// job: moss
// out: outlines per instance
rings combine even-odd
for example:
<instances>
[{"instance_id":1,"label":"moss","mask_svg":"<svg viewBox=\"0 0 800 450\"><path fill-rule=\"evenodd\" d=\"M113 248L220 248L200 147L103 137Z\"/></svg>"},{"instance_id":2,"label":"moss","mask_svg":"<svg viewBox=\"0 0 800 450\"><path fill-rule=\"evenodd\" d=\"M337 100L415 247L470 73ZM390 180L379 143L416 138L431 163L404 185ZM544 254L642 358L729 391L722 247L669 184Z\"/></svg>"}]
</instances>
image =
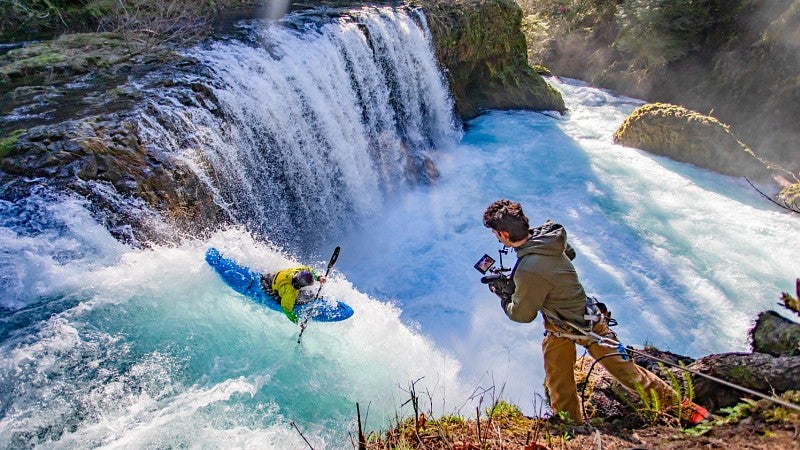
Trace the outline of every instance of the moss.
<instances>
[{"instance_id":1,"label":"moss","mask_svg":"<svg viewBox=\"0 0 800 450\"><path fill-rule=\"evenodd\" d=\"M793 210L800 211L800 183L795 183L781 189L779 193L778 198L788 207ZM784 302L788 308L796 311L800 309L798 299L792 298L788 293L784 298Z\"/></svg>"},{"instance_id":2,"label":"moss","mask_svg":"<svg viewBox=\"0 0 800 450\"><path fill-rule=\"evenodd\" d=\"M730 374L730 378L736 380L740 384L752 385L756 381L752 372L747 366L741 365L742 366L737 366L731 369Z\"/></svg>"},{"instance_id":3,"label":"moss","mask_svg":"<svg viewBox=\"0 0 800 450\"><path fill-rule=\"evenodd\" d=\"M486 413L488 417L495 418L502 417L511 419L524 417L519 408L516 406L501 400L493 407L487 408Z\"/></svg>"},{"instance_id":4,"label":"moss","mask_svg":"<svg viewBox=\"0 0 800 450\"><path fill-rule=\"evenodd\" d=\"M553 76L553 74L549 68L539 65L534 65L530 67L537 73L542 76Z\"/></svg>"},{"instance_id":5,"label":"moss","mask_svg":"<svg viewBox=\"0 0 800 450\"><path fill-rule=\"evenodd\" d=\"M121 37L112 33L77 33L63 36L54 40L30 45L10 51L0 59L0 77L6 81L24 78L49 76L53 74L82 74L97 68L107 68L120 61L124 60L127 50L123 45Z\"/></svg>"},{"instance_id":6,"label":"moss","mask_svg":"<svg viewBox=\"0 0 800 450\"><path fill-rule=\"evenodd\" d=\"M19 137L26 131L23 129L12 131L7 137L0 139L0 158L3 158L9 154L19 139Z\"/></svg>"},{"instance_id":7,"label":"moss","mask_svg":"<svg viewBox=\"0 0 800 450\"><path fill-rule=\"evenodd\" d=\"M770 404L770 408L764 411L764 416L767 422L774 423L778 423L791 424L796 426L800 424L800 412L780 405ZM785 391L780 397L782 400L796 405L800 403L800 390Z\"/></svg>"},{"instance_id":8,"label":"moss","mask_svg":"<svg viewBox=\"0 0 800 450\"><path fill-rule=\"evenodd\" d=\"M442 0L423 0L422 4L432 32L437 58L446 69L458 113L462 119L468 119L476 116L486 109L527 109L564 111L565 107L560 93L548 85L537 72L528 66L525 37L520 30L522 11L515 2L508 0L458 0L449 2Z\"/></svg>"}]
</instances>

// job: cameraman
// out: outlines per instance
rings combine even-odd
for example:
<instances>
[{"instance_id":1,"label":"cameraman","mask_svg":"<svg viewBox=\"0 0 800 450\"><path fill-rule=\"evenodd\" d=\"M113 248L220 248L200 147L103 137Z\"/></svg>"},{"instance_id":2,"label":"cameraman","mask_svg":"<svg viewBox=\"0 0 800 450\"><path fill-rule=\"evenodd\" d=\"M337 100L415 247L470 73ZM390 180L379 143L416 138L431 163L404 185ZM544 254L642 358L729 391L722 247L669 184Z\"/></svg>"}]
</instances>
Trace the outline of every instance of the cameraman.
<instances>
[{"instance_id":1,"label":"cameraman","mask_svg":"<svg viewBox=\"0 0 800 450\"><path fill-rule=\"evenodd\" d=\"M580 424L583 420L573 369L577 358L575 343L585 347L593 358L597 359L624 386L635 393L637 385L650 395L653 390L666 407L677 406L681 400L676 392L664 381L651 372L618 355L603 357L610 354L617 353L617 349L601 346L587 334L580 334L574 329L561 328L555 324L568 322L602 337L617 338L603 319L596 323L590 329L586 319L587 298L571 260L576 255L566 241L567 233L561 225L548 221L539 227L531 229L519 203L504 199L493 203L484 211L483 224L492 230L501 244L516 249L517 261L508 281L490 283L490 289L500 297L502 309L511 320L524 323L532 322L541 310L546 333L542 346L545 369L545 384L554 413L567 413L573 422ZM682 407L682 418L697 424L708 416L708 412L698 405L684 400Z\"/></svg>"}]
</instances>

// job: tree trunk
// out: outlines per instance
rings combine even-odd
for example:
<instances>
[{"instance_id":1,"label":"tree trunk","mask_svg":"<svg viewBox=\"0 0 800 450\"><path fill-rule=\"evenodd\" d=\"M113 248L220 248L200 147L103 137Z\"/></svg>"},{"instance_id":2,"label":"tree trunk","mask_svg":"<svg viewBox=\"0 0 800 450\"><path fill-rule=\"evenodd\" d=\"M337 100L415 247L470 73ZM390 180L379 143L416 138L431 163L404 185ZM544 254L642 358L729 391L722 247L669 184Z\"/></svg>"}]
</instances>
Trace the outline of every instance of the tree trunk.
<instances>
[{"instance_id":1,"label":"tree trunk","mask_svg":"<svg viewBox=\"0 0 800 450\"><path fill-rule=\"evenodd\" d=\"M765 353L775 356L800 356L800 324L793 322L773 311L765 311L759 315L754 328L750 332L752 343L752 348L754 352Z\"/></svg>"},{"instance_id":2,"label":"tree trunk","mask_svg":"<svg viewBox=\"0 0 800 450\"><path fill-rule=\"evenodd\" d=\"M727 353L707 356L699 359L688 367L689 369L727 381L731 383L769 395L778 395L788 390L795 390L800 388L800 356L776 356L760 353ZM741 398L750 396L745 393L697 375L692 376L695 393L695 401L711 410L732 406L740 402ZM678 368L672 372L678 374Z\"/></svg>"}]
</instances>

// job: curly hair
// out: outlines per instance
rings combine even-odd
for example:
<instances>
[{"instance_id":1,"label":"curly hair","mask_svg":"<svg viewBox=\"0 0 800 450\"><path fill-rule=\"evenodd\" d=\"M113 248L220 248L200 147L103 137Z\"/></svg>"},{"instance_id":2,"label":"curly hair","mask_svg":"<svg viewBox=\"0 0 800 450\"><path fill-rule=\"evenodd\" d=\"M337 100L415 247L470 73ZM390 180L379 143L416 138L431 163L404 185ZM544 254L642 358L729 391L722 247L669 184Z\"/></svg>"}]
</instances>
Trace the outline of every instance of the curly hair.
<instances>
[{"instance_id":1,"label":"curly hair","mask_svg":"<svg viewBox=\"0 0 800 450\"><path fill-rule=\"evenodd\" d=\"M518 241L523 239L529 234L529 224L528 219L523 212L520 203L505 199L501 199L491 204L486 210L483 216L483 222L485 227L498 231L504 231L509 233L509 239L512 241Z\"/></svg>"}]
</instances>

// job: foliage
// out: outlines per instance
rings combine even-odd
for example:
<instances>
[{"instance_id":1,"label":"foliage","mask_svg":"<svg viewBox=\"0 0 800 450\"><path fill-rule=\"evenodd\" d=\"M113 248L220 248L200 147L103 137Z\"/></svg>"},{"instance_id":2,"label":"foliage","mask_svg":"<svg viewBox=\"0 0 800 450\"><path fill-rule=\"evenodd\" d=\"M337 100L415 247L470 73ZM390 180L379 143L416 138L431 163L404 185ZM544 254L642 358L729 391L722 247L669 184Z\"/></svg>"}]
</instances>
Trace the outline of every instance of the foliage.
<instances>
[{"instance_id":1,"label":"foliage","mask_svg":"<svg viewBox=\"0 0 800 450\"><path fill-rule=\"evenodd\" d=\"M206 3L189 0L168 0L160 2L154 2L150 0L115 0L109 14L100 20L100 26L121 34L130 52L134 54L149 52L166 47L169 44L184 44L192 42L206 33L208 28L210 12Z\"/></svg>"},{"instance_id":2,"label":"foliage","mask_svg":"<svg viewBox=\"0 0 800 450\"><path fill-rule=\"evenodd\" d=\"M517 406L511 404L503 400L499 400L490 408L485 409L486 415L491 418L514 418L522 416L522 413Z\"/></svg>"},{"instance_id":3,"label":"foliage","mask_svg":"<svg viewBox=\"0 0 800 450\"><path fill-rule=\"evenodd\" d=\"M200 1L188 0L0 0L0 38L9 41L37 39L59 33L101 30L122 32L129 42L132 50L143 51L157 47L156 42L180 43L190 41L205 32L205 25L222 2L211 0ZM229 0L223 3L237 4L237 0Z\"/></svg>"},{"instance_id":4,"label":"foliage","mask_svg":"<svg viewBox=\"0 0 800 450\"><path fill-rule=\"evenodd\" d=\"M664 363L659 363L659 366L666 375L674 391L682 398L686 399L691 402L695 398L694 384L690 373L686 371L682 371L682 378L681 380L673 373L665 369ZM680 366L684 367L683 362L680 362Z\"/></svg>"},{"instance_id":5,"label":"foliage","mask_svg":"<svg viewBox=\"0 0 800 450\"><path fill-rule=\"evenodd\" d=\"M617 1L599 0L517 0L517 2L529 18L534 18L535 23L542 27L547 28L551 26L558 28L562 32L568 32L573 30L594 28L606 18L613 14Z\"/></svg>"},{"instance_id":6,"label":"foliage","mask_svg":"<svg viewBox=\"0 0 800 450\"><path fill-rule=\"evenodd\" d=\"M664 404L663 400L659 397L655 390L651 389L647 393L641 385L635 385L636 391L640 398L642 404L636 411L647 424L654 424L660 422L673 422L676 420L667 414L671 414L674 416L680 418L684 417L684 402L693 402L695 396L694 383L689 372L685 371L681 371L681 379L670 371L661 363L659 363L661 370L665 374L677 396L674 404ZM683 368L683 362L679 363Z\"/></svg>"},{"instance_id":7,"label":"foliage","mask_svg":"<svg viewBox=\"0 0 800 450\"><path fill-rule=\"evenodd\" d=\"M701 436L709 432L715 427L737 424L742 420L752 415L755 411L756 402L750 400L746 400L731 407L720 409L720 413L725 416L713 421L707 421L699 424L694 427L684 430L687 435L696 437Z\"/></svg>"},{"instance_id":8,"label":"foliage","mask_svg":"<svg viewBox=\"0 0 800 450\"><path fill-rule=\"evenodd\" d=\"M800 315L800 277L796 281L796 297L794 297L790 294L783 291L781 299L783 306L792 311Z\"/></svg>"},{"instance_id":9,"label":"foliage","mask_svg":"<svg viewBox=\"0 0 800 450\"><path fill-rule=\"evenodd\" d=\"M764 410L763 414L767 422L800 425L800 413L796 410L787 408L780 405L769 403L767 407ZM800 390L785 391L780 397L784 401L798 405L800 405ZM765 401L760 401L758 406L761 406Z\"/></svg>"},{"instance_id":10,"label":"foliage","mask_svg":"<svg viewBox=\"0 0 800 450\"><path fill-rule=\"evenodd\" d=\"M0 0L0 26L3 30L27 27L49 27L60 25L66 27L66 23L62 13L63 7L53 0Z\"/></svg>"},{"instance_id":11,"label":"foliage","mask_svg":"<svg viewBox=\"0 0 800 450\"><path fill-rule=\"evenodd\" d=\"M653 424L665 417L665 408L661 405L661 401L655 390L650 390L646 392L642 386L637 384L635 387L642 403L641 407L637 408L637 412L644 421L648 424Z\"/></svg>"},{"instance_id":12,"label":"foliage","mask_svg":"<svg viewBox=\"0 0 800 450\"><path fill-rule=\"evenodd\" d=\"M618 29L615 45L620 51L630 54L633 60L633 67L645 69L659 67L678 60L690 52L699 48L706 30L714 25L712 10L712 0L628 0L617 6L616 21Z\"/></svg>"}]
</instances>

